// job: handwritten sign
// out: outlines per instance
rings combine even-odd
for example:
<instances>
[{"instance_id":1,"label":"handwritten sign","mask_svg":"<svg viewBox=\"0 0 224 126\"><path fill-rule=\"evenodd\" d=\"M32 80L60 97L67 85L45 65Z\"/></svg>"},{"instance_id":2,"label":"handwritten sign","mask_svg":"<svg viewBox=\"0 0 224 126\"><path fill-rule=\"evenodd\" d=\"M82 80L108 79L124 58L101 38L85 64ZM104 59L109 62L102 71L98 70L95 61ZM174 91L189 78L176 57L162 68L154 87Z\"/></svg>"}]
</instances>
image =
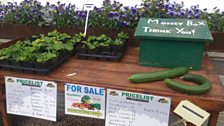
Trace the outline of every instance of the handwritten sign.
<instances>
[{"instance_id":1,"label":"handwritten sign","mask_svg":"<svg viewBox=\"0 0 224 126\"><path fill-rule=\"evenodd\" d=\"M66 83L65 86L65 114L77 115L80 116L96 118L103 119L105 118L105 90L104 88L89 86L80 85L76 84L72 84Z\"/></svg>"},{"instance_id":2,"label":"handwritten sign","mask_svg":"<svg viewBox=\"0 0 224 126\"><path fill-rule=\"evenodd\" d=\"M57 100L57 87L56 83L49 81L34 80L32 79L20 78L7 76L5 77L6 91L7 109L7 113L26 116L39 118L54 121L56 121L56 110L57 104L56 106Z\"/></svg>"},{"instance_id":3,"label":"handwritten sign","mask_svg":"<svg viewBox=\"0 0 224 126\"><path fill-rule=\"evenodd\" d=\"M140 37L144 37L161 39L174 40L186 40L205 41L209 41L213 40L206 22L205 20L189 19L176 19L156 18L151 18L147 19L145 18L141 18L138 24L136 31L135 36Z\"/></svg>"},{"instance_id":4,"label":"handwritten sign","mask_svg":"<svg viewBox=\"0 0 224 126\"><path fill-rule=\"evenodd\" d=\"M83 6L84 10L85 10L89 11L94 9L94 4L84 4Z\"/></svg>"},{"instance_id":5,"label":"handwritten sign","mask_svg":"<svg viewBox=\"0 0 224 126\"><path fill-rule=\"evenodd\" d=\"M168 124L170 109L171 99L167 97L165 97L150 95L132 92L122 91L110 89L108 89L107 92L107 99L106 120L106 126L150 126L148 125L157 126L168 126Z\"/></svg>"}]
</instances>

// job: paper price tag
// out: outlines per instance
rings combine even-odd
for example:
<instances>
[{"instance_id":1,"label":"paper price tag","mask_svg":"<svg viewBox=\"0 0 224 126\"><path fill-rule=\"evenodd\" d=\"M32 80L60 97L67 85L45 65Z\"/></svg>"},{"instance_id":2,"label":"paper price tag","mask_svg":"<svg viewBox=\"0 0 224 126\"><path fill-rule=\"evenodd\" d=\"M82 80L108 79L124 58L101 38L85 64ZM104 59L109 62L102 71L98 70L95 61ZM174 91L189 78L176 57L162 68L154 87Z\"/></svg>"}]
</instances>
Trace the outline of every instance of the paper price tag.
<instances>
[{"instance_id":1,"label":"paper price tag","mask_svg":"<svg viewBox=\"0 0 224 126\"><path fill-rule=\"evenodd\" d=\"M210 115L210 114L197 106L190 102L186 100L183 101L182 100L176 108L175 107L174 113L178 114L180 116L185 120L188 122L190 122L196 125L197 126L201 126L207 119Z\"/></svg>"},{"instance_id":2,"label":"paper price tag","mask_svg":"<svg viewBox=\"0 0 224 126\"><path fill-rule=\"evenodd\" d=\"M94 9L94 4L85 4L83 5L84 9L85 10L89 11Z\"/></svg>"}]
</instances>

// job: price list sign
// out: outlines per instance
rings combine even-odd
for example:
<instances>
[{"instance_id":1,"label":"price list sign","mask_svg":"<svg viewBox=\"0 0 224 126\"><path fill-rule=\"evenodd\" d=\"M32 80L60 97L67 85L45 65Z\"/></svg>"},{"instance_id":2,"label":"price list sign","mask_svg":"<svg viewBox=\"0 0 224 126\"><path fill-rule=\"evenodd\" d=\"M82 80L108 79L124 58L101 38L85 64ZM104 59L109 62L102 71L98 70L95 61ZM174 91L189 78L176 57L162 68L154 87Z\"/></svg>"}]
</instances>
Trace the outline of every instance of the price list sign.
<instances>
[{"instance_id":1,"label":"price list sign","mask_svg":"<svg viewBox=\"0 0 224 126\"><path fill-rule=\"evenodd\" d=\"M107 91L107 95L106 122L106 126L150 126L148 125L157 126L168 126L168 124L170 109L171 99L168 97L164 97L152 95L143 94L139 93L123 91L118 90L108 89Z\"/></svg>"},{"instance_id":2,"label":"price list sign","mask_svg":"<svg viewBox=\"0 0 224 126\"><path fill-rule=\"evenodd\" d=\"M6 91L7 112L7 113L32 117L44 119L54 121L56 121L56 115L57 91L57 87L56 83L50 81L46 81L36 80L23 78L11 77L7 76L5 77Z\"/></svg>"}]
</instances>

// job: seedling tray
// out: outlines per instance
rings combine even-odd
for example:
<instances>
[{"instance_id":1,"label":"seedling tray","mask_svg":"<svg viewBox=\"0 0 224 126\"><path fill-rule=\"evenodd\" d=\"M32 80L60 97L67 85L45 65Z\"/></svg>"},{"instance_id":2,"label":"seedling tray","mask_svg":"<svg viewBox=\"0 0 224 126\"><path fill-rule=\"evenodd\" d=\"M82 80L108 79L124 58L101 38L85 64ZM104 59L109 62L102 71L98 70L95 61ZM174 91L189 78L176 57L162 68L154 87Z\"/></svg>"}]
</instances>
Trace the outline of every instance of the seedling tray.
<instances>
[{"instance_id":1,"label":"seedling tray","mask_svg":"<svg viewBox=\"0 0 224 126\"><path fill-rule=\"evenodd\" d=\"M30 66L23 65L27 63L29 62L18 62L17 63L18 65L12 63L14 62L10 60L6 60L6 62L0 63L0 68L4 70L15 71L24 73L39 74L47 74L53 70L55 68L66 60L69 56L69 54L66 54L68 55L64 55L61 59L57 58L57 60L53 60L50 65L42 64L47 66L45 67L47 68L40 68L34 64L37 64L34 62L30 62Z\"/></svg>"},{"instance_id":2,"label":"seedling tray","mask_svg":"<svg viewBox=\"0 0 224 126\"><path fill-rule=\"evenodd\" d=\"M61 52L58 57L57 57L53 59L48 61L49 62L42 63L27 61L21 62L17 62L13 59L10 59L0 60L0 69L4 70L20 72L24 73L39 74L47 74L49 73L55 68L66 60L70 55L68 52ZM21 39L17 39L1 45L0 48L4 48L9 46L15 43L19 40L23 40Z\"/></svg>"},{"instance_id":3,"label":"seedling tray","mask_svg":"<svg viewBox=\"0 0 224 126\"><path fill-rule=\"evenodd\" d=\"M76 48L75 56L80 59L98 60L115 61L120 61L124 55L127 49L127 43L125 42L123 46L114 46L106 47L102 47L95 49L92 50L79 47Z\"/></svg>"}]
</instances>

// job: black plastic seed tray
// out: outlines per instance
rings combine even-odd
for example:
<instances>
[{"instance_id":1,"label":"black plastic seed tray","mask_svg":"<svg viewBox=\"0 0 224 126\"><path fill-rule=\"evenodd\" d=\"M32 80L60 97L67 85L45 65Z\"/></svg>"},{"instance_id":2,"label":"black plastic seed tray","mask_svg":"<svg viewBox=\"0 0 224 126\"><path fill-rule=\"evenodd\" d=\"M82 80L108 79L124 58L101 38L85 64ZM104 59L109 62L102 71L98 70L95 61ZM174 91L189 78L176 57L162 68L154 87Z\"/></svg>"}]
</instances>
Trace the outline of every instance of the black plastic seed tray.
<instances>
[{"instance_id":1,"label":"black plastic seed tray","mask_svg":"<svg viewBox=\"0 0 224 126\"><path fill-rule=\"evenodd\" d=\"M20 72L24 73L39 74L47 74L49 73L55 68L66 60L70 55L69 53L62 53L57 57L44 63L32 62L26 61L28 62L16 62L14 59L0 60L0 69L5 70Z\"/></svg>"},{"instance_id":2,"label":"black plastic seed tray","mask_svg":"<svg viewBox=\"0 0 224 126\"><path fill-rule=\"evenodd\" d=\"M44 63L33 62L27 61L21 62L17 62L13 59L8 59L0 60L0 69L4 70L20 72L24 73L39 74L48 74L50 72L55 68L66 60L70 55L70 53L69 52L61 51L58 57L55 58ZM24 37L16 39L15 39L4 44L0 45L0 49L2 48L6 48L20 40L24 40L26 38Z\"/></svg>"},{"instance_id":3,"label":"black plastic seed tray","mask_svg":"<svg viewBox=\"0 0 224 126\"><path fill-rule=\"evenodd\" d=\"M80 59L86 59L95 60L99 60L116 61L120 61L124 55L127 49L127 43L125 42L126 43L122 46L116 46L102 47L94 49L91 49L81 48L81 46L78 46L76 49L75 56Z\"/></svg>"}]
</instances>

